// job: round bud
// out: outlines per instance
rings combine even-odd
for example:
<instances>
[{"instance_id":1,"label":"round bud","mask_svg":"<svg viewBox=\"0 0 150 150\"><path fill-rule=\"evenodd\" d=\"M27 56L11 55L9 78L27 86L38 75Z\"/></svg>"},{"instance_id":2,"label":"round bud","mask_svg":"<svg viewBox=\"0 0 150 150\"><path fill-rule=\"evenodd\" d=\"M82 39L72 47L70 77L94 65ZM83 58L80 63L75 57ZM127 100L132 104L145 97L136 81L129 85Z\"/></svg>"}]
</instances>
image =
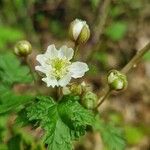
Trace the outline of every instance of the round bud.
<instances>
[{"instance_id":1,"label":"round bud","mask_svg":"<svg viewBox=\"0 0 150 150\"><path fill-rule=\"evenodd\" d=\"M116 70L111 70L108 74L107 80L109 85L110 89L118 91L121 90L125 89L127 86L127 82L128 84L126 76L120 72Z\"/></svg>"},{"instance_id":2,"label":"round bud","mask_svg":"<svg viewBox=\"0 0 150 150\"><path fill-rule=\"evenodd\" d=\"M82 86L75 83L71 84L71 85L67 87L63 87L62 91L64 95L72 94L75 95L81 95L82 93Z\"/></svg>"},{"instance_id":3,"label":"round bud","mask_svg":"<svg viewBox=\"0 0 150 150\"><path fill-rule=\"evenodd\" d=\"M92 109L96 107L98 98L96 94L95 94L90 91L89 91L85 93L82 98L82 103L84 107L88 109Z\"/></svg>"},{"instance_id":4,"label":"round bud","mask_svg":"<svg viewBox=\"0 0 150 150\"><path fill-rule=\"evenodd\" d=\"M15 46L14 51L16 55L25 57L25 56L29 55L32 51L32 47L30 43L28 41L22 40L24 41L19 41Z\"/></svg>"},{"instance_id":5,"label":"round bud","mask_svg":"<svg viewBox=\"0 0 150 150\"><path fill-rule=\"evenodd\" d=\"M83 21L79 19L75 19L75 20L71 22L69 30L69 35L71 39L72 40L78 44L82 44L86 43L90 36L90 31L89 27L86 23L86 21Z\"/></svg>"},{"instance_id":6,"label":"round bud","mask_svg":"<svg viewBox=\"0 0 150 150\"><path fill-rule=\"evenodd\" d=\"M70 88L70 91L75 95L81 95L82 91L82 89L81 85L76 84L72 84Z\"/></svg>"}]
</instances>

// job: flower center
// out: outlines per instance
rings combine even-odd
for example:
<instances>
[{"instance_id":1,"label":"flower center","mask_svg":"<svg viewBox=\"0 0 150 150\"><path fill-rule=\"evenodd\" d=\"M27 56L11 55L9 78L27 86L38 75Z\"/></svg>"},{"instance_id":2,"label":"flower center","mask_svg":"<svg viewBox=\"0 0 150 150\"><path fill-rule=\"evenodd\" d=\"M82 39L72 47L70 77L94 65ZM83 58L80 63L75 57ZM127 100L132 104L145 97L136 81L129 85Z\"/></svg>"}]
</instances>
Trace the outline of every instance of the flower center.
<instances>
[{"instance_id":1,"label":"flower center","mask_svg":"<svg viewBox=\"0 0 150 150\"><path fill-rule=\"evenodd\" d=\"M62 58L64 59L58 58L54 58L56 59L52 59L50 64L51 64L53 72L53 75L58 79L62 78L62 77L68 73L68 66L72 63L66 59Z\"/></svg>"}]
</instances>

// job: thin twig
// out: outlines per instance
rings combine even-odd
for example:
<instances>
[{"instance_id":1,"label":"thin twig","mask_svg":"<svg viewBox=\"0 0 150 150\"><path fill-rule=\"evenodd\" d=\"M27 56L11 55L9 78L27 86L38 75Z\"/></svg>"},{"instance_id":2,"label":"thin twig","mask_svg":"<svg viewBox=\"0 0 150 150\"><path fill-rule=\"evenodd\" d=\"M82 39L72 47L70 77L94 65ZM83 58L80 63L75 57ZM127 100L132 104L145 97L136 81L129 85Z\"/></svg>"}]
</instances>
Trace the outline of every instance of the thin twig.
<instances>
[{"instance_id":1,"label":"thin twig","mask_svg":"<svg viewBox=\"0 0 150 150\"><path fill-rule=\"evenodd\" d=\"M125 74L129 72L130 70L136 66L137 66L138 62L139 64L140 59L144 54L150 50L150 41L145 47L137 52L137 53L130 61L127 65L125 65L121 71L121 72Z\"/></svg>"},{"instance_id":2,"label":"thin twig","mask_svg":"<svg viewBox=\"0 0 150 150\"><path fill-rule=\"evenodd\" d=\"M109 7L111 2L111 0L104 0L103 5L103 6L99 8L98 16L97 19L96 17L97 21L95 25L93 33L94 35L92 41L91 39L92 47L94 44L94 47L90 52L87 57L86 62L90 62L93 57L93 56L97 50L97 45L99 45L100 41L101 34L103 33L104 27L107 19Z\"/></svg>"},{"instance_id":3,"label":"thin twig","mask_svg":"<svg viewBox=\"0 0 150 150\"><path fill-rule=\"evenodd\" d=\"M99 10L98 14L99 14L97 18L97 22L94 28L94 33L95 33L92 40L94 44L97 44L99 42L101 34L102 34L104 29L104 25L105 25L108 14L108 12L111 0L104 0L103 5L103 6L99 8Z\"/></svg>"},{"instance_id":4,"label":"thin twig","mask_svg":"<svg viewBox=\"0 0 150 150\"><path fill-rule=\"evenodd\" d=\"M144 55L146 53L150 50L150 41L145 47L138 51L136 55L131 59L127 65L125 65L121 71L123 74L127 74L134 66L138 64L140 60ZM112 90L108 88L105 88L104 93L104 94L100 99L99 103L97 104L96 108L97 110L99 106L104 102L107 97L111 94Z\"/></svg>"}]
</instances>

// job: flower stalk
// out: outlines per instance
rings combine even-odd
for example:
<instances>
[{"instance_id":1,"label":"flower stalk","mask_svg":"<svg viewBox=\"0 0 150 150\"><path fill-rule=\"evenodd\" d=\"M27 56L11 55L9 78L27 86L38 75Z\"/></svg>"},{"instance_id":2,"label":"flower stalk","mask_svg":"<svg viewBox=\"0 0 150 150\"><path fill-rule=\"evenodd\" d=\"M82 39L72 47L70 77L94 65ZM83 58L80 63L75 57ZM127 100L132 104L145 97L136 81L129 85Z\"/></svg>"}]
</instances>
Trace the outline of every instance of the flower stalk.
<instances>
[{"instance_id":1,"label":"flower stalk","mask_svg":"<svg viewBox=\"0 0 150 150\"><path fill-rule=\"evenodd\" d=\"M126 74L133 68L134 68L135 65L136 67L139 62L141 58L142 57L143 57L145 53L147 53L150 49L150 41L145 47L138 51L136 55L131 59L129 63L122 68L121 72L125 74Z\"/></svg>"},{"instance_id":2,"label":"flower stalk","mask_svg":"<svg viewBox=\"0 0 150 150\"><path fill-rule=\"evenodd\" d=\"M26 57L25 60L26 64L28 67L30 71L30 73L33 79L34 83L35 85L36 83L36 79L34 73L34 72L30 63L28 59L28 57Z\"/></svg>"},{"instance_id":3,"label":"flower stalk","mask_svg":"<svg viewBox=\"0 0 150 150\"><path fill-rule=\"evenodd\" d=\"M138 64L140 60L144 55L146 53L150 50L150 41L145 47L138 51L136 55L129 61L129 63L122 68L121 71L123 74L127 74L133 67L134 69L134 66ZM95 109L98 109L101 105L108 97L111 93L112 91L113 90L109 88L105 88L104 93L104 95L99 99L99 103L97 105Z\"/></svg>"},{"instance_id":4,"label":"flower stalk","mask_svg":"<svg viewBox=\"0 0 150 150\"><path fill-rule=\"evenodd\" d=\"M73 60L75 60L77 56L77 53L79 48L79 44L76 42L74 42L74 53Z\"/></svg>"},{"instance_id":5,"label":"flower stalk","mask_svg":"<svg viewBox=\"0 0 150 150\"><path fill-rule=\"evenodd\" d=\"M95 108L95 110L97 110L101 104L106 100L104 99L107 99L109 95L110 95L112 90L108 87L104 90L104 94L101 98L100 96L99 102Z\"/></svg>"}]
</instances>

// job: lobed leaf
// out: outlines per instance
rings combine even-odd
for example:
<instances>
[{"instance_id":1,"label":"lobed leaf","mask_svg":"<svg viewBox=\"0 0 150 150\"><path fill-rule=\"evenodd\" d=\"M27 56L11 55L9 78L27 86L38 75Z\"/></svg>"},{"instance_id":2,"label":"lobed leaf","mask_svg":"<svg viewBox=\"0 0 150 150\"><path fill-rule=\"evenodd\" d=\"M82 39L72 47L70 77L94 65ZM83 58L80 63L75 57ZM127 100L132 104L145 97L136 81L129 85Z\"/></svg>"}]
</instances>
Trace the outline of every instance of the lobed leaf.
<instances>
[{"instance_id":1,"label":"lobed leaf","mask_svg":"<svg viewBox=\"0 0 150 150\"><path fill-rule=\"evenodd\" d=\"M16 57L16 56L10 53L7 53L0 56L0 82L1 82L6 85L11 85L15 83L30 83L32 80L32 78L30 74L29 75L29 71L28 67L24 66L21 66L19 61Z\"/></svg>"},{"instance_id":2,"label":"lobed leaf","mask_svg":"<svg viewBox=\"0 0 150 150\"><path fill-rule=\"evenodd\" d=\"M11 90L9 87L6 87L2 85L0 85L0 114L1 114L11 111L17 110L19 106L20 106L28 102L33 99L33 96L27 95L17 95L13 92Z\"/></svg>"},{"instance_id":3,"label":"lobed leaf","mask_svg":"<svg viewBox=\"0 0 150 150\"><path fill-rule=\"evenodd\" d=\"M71 150L72 148L72 140L84 134L86 129L87 125L92 125L94 116L87 110L81 106L77 100L79 98L72 96L69 95L62 98L62 99L59 103L53 102L55 101L51 98L47 97L38 97L37 102L29 107L27 109L27 114L30 121L37 121L45 131L44 139L46 144L48 144L48 150Z\"/></svg>"}]
</instances>

